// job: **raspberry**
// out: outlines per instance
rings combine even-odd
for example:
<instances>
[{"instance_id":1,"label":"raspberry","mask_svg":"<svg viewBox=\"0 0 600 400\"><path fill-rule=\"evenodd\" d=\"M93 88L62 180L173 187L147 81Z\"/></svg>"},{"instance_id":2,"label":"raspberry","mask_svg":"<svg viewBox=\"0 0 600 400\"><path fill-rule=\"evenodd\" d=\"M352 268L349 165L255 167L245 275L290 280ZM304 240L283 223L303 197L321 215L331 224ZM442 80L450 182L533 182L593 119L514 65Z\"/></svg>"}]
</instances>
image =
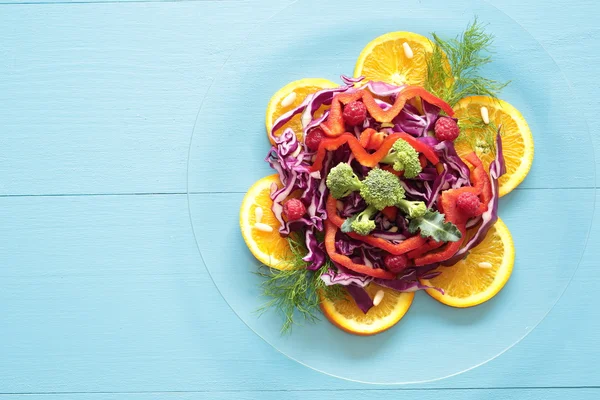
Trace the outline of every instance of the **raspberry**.
<instances>
[{"instance_id":1,"label":"raspberry","mask_svg":"<svg viewBox=\"0 0 600 400\"><path fill-rule=\"evenodd\" d=\"M388 255L384 258L384 262L389 271L393 273L399 273L408 266L408 258L404 255Z\"/></svg>"},{"instance_id":2,"label":"raspberry","mask_svg":"<svg viewBox=\"0 0 600 400\"><path fill-rule=\"evenodd\" d=\"M366 119L367 115L367 110L365 105L360 101L353 101L348 104L344 107L343 116L344 121L348 124L353 126L362 123Z\"/></svg>"},{"instance_id":3,"label":"raspberry","mask_svg":"<svg viewBox=\"0 0 600 400\"><path fill-rule=\"evenodd\" d=\"M309 150L313 151L317 151L320 143L325 136L324 132L323 131L320 127L316 127L316 128L311 129L308 133L305 138L305 144L308 148Z\"/></svg>"},{"instance_id":4,"label":"raspberry","mask_svg":"<svg viewBox=\"0 0 600 400\"><path fill-rule=\"evenodd\" d=\"M442 141L446 140L453 141L458 137L460 132L457 122L453 119L449 117L440 117L436 122L434 127L435 135L437 139Z\"/></svg>"},{"instance_id":5,"label":"raspberry","mask_svg":"<svg viewBox=\"0 0 600 400\"><path fill-rule=\"evenodd\" d=\"M481 204L481 202L477 195L469 192L465 192L460 194L457 199L456 204L459 210L466 215L471 217L478 215L479 208Z\"/></svg>"},{"instance_id":6,"label":"raspberry","mask_svg":"<svg viewBox=\"0 0 600 400\"><path fill-rule=\"evenodd\" d=\"M283 208L283 212L289 221L294 221L298 220L303 217L306 212L306 208L302 202L298 199L293 198L289 200L284 204Z\"/></svg>"}]
</instances>

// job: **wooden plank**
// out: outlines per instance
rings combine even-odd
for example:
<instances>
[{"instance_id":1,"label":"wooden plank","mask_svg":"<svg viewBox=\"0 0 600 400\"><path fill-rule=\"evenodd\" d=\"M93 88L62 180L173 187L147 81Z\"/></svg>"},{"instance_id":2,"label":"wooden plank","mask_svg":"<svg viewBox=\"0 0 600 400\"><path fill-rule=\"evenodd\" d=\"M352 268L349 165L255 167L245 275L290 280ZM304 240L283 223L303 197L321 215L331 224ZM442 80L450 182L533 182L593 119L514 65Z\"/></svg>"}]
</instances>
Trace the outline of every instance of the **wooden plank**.
<instances>
[{"instance_id":1,"label":"wooden plank","mask_svg":"<svg viewBox=\"0 0 600 400\"><path fill-rule=\"evenodd\" d=\"M200 2L204 4L217 3L237 3L246 2L250 0L1 0L0 5L27 5L66 4L73 5L106 3L104 4L127 3L155 3L153 2L161 3Z\"/></svg>"},{"instance_id":2,"label":"wooden plank","mask_svg":"<svg viewBox=\"0 0 600 400\"><path fill-rule=\"evenodd\" d=\"M3 339L0 345L0 393L117 391L225 391L233 389L256 391L272 388L287 390L361 389L365 386L329 377L306 368L284 357L252 333L235 315L220 296L203 266L196 249L187 212L187 201L184 195L160 196L98 196L1 198L0 219L4 222L0 234L0 329ZM600 284L600 274L597 269L598 249L591 246L568 291L547 319L521 343L501 357L473 371L439 382L409 387L448 388L534 386L599 386L598 375L592 366L600 357L596 333L600 328L596 289ZM600 225L596 224L589 243L598 242ZM238 229L232 226L232 236Z\"/></svg>"},{"instance_id":3,"label":"wooden plank","mask_svg":"<svg viewBox=\"0 0 600 400\"><path fill-rule=\"evenodd\" d=\"M600 389L594 388L571 388L563 389L551 388L529 389L478 389L456 390L415 390L405 391L401 389L388 389L364 388L359 390L345 391L320 390L314 391L292 391L273 389L269 390L253 391L193 392L121 393L72 393L10 395L11 399L19 400L23 399L44 400L64 399L67 394L69 399L80 400L184 400L206 399L208 394L211 400L247 400L256 399L265 400L278 399L303 400L309 396L311 399L344 400L375 398L383 400L396 399L401 396L409 396L413 399L420 400L437 400L441 398L448 400L536 400L540 399L549 400L575 399L580 400L596 400L600 394ZM0 394L0 398L5 397Z\"/></svg>"},{"instance_id":4,"label":"wooden plank","mask_svg":"<svg viewBox=\"0 0 600 400\"><path fill-rule=\"evenodd\" d=\"M50 6L4 5L0 14L0 25L5 33L0 40L1 55L0 74L5 77L0 83L0 122L4 128L0 153L0 194L143 193L185 192L188 143L199 106L212 79L219 75L219 68L252 27L276 11L270 2L193 2L185 3L54 5ZM299 63L281 72L281 64L264 65L268 87L247 106L255 108L260 118L253 122L257 135L249 147L241 148L233 141L232 149L253 165L244 164L242 179L228 183L212 161L207 166L201 157L195 158L191 170L191 191L245 190L257 177L270 171L260 161L267 149L262 127L262 110L271 92L291 78L306 75L305 64ZM537 24L535 33L541 35L557 50L556 57L570 73L578 52L576 44L582 35L585 44L597 49L592 23L585 9L576 11L582 18L575 28L546 32ZM593 185L587 174L592 167L582 163L583 170L572 171L573 180L558 179L549 169L536 170L525 184L534 186L574 184L578 186ZM579 115L594 115L593 90L585 83L593 80L586 70L576 69L577 73L569 76L576 79L584 100L575 102ZM309 72L333 78L341 71L351 72L354 55L361 45L355 42L353 51L330 58L325 73L314 69ZM577 68L592 63L599 52L587 51L585 55L588 62L580 63ZM203 144L217 152L219 141ZM537 13L528 13L523 21L529 24ZM591 165L592 158L582 153L581 159ZM211 120L207 114L200 125L208 124ZM199 171L211 171L208 176ZM350 46L348 40L339 42Z\"/></svg>"},{"instance_id":5,"label":"wooden plank","mask_svg":"<svg viewBox=\"0 0 600 400\"><path fill-rule=\"evenodd\" d=\"M198 109L206 90L222 64L250 28L274 11L273 6L243 2L192 2L182 3L53 5L43 6L1 6L0 73L4 78L0 82L0 123L3 127L0 155L0 194L135 193L185 192L187 156L190 137Z\"/></svg>"}]
</instances>

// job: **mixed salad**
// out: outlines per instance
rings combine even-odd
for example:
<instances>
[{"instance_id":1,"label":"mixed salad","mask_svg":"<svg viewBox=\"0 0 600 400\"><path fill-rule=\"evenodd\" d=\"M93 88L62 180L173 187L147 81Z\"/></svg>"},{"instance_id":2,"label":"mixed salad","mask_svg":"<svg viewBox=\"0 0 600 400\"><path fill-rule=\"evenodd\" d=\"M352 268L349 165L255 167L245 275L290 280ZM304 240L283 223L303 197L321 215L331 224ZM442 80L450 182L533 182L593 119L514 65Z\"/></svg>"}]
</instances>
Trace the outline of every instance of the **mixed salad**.
<instances>
[{"instance_id":1,"label":"mixed salad","mask_svg":"<svg viewBox=\"0 0 600 400\"><path fill-rule=\"evenodd\" d=\"M331 265L321 277L325 285L343 285L364 313L375 305L363 288L371 282L399 291L426 289L419 281L439 274L438 265L451 266L481 242L497 218L498 196L498 179L505 171L500 133L496 137L496 155L488 173L475 152L461 159L454 150L453 141L458 137L459 128L450 106L421 87L375 82L361 83L364 79L342 76L343 85L337 88L325 89L307 97L302 104L283 115L275 122L271 134L299 113L304 124L302 142L291 128L272 138L275 143L266 160L278 174L283 187L272 187L273 212L280 223L279 234L286 236L292 234L302 237L307 251L303 259L311 270L318 270L329 260ZM315 113L323 105L330 105L330 109L317 118ZM473 235L467 239L466 228L476 228ZM295 192L300 196L290 198Z\"/></svg>"},{"instance_id":2,"label":"mixed salad","mask_svg":"<svg viewBox=\"0 0 600 400\"><path fill-rule=\"evenodd\" d=\"M371 41L359 55L354 77L341 76L341 85L322 79L306 79L290 83L274 94L267 108L267 132L272 146L265 159L277 174L260 180L247 192L240 212L242 233L251 252L269 268L263 273L263 295L270 299L263 309L275 308L285 316L283 331L289 330L297 313L310 320L315 319L314 309L320 308L331 322L350 333L376 334L398 322L409 308L416 290L424 290L438 301L454 307L471 307L493 298L509 280L514 263L514 247L509 230L498 217L498 198L519 186L529 171L533 158L533 141L530 129L518 110L495 95L507 84L480 76L479 69L490 62L491 37L476 20L460 35L447 41L432 33L433 40L411 32L390 32Z\"/></svg>"}]
</instances>

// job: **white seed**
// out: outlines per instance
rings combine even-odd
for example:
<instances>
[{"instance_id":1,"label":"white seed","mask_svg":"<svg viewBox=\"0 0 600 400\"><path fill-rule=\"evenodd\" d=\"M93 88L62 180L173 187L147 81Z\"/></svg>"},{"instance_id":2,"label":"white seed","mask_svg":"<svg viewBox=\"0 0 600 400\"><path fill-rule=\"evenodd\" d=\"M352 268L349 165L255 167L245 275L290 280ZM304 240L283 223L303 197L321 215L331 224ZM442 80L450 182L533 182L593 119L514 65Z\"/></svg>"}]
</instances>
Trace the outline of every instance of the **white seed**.
<instances>
[{"instance_id":1,"label":"white seed","mask_svg":"<svg viewBox=\"0 0 600 400\"><path fill-rule=\"evenodd\" d=\"M487 262L480 262L478 265L479 268L486 269L490 269L494 266L491 263Z\"/></svg>"},{"instance_id":2,"label":"white seed","mask_svg":"<svg viewBox=\"0 0 600 400\"><path fill-rule=\"evenodd\" d=\"M375 295L373 299L373 302L374 306L378 306L381 302L383 299L385 294L383 290L378 290Z\"/></svg>"},{"instance_id":3,"label":"white seed","mask_svg":"<svg viewBox=\"0 0 600 400\"><path fill-rule=\"evenodd\" d=\"M270 226L266 224L258 222L260 223L254 223L254 228L255 228L260 231L267 232L273 232L273 228Z\"/></svg>"},{"instance_id":4,"label":"white seed","mask_svg":"<svg viewBox=\"0 0 600 400\"><path fill-rule=\"evenodd\" d=\"M287 107L289 106L293 103L297 96L295 92L292 92L286 96L281 102L281 106L283 107Z\"/></svg>"},{"instance_id":5,"label":"white seed","mask_svg":"<svg viewBox=\"0 0 600 400\"><path fill-rule=\"evenodd\" d=\"M312 172L308 175L311 176L313 178L317 179L321 179L321 172L319 171L315 171L313 172Z\"/></svg>"},{"instance_id":6,"label":"white seed","mask_svg":"<svg viewBox=\"0 0 600 400\"><path fill-rule=\"evenodd\" d=\"M263 215L263 211L262 207L258 206L255 209L255 221L256 223L260 223L262 220Z\"/></svg>"},{"instance_id":7,"label":"white seed","mask_svg":"<svg viewBox=\"0 0 600 400\"><path fill-rule=\"evenodd\" d=\"M342 201L337 200L336 203L336 207L338 211L342 211L344 206Z\"/></svg>"},{"instance_id":8,"label":"white seed","mask_svg":"<svg viewBox=\"0 0 600 400\"><path fill-rule=\"evenodd\" d=\"M399 228L396 226L391 227L389 230L388 228L388 232L394 233L398 232Z\"/></svg>"},{"instance_id":9,"label":"white seed","mask_svg":"<svg viewBox=\"0 0 600 400\"><path fill-rule=\"evenodd\" d=\"M404 52L406 57L410 59L412 59L414 55L412 49L408 43L404 41L403 46Z\"/></svg>"},{"instance_id":10,"label":"white seed","mask_svg":"<svg viewBox=\"0 0 600 400\"><path fill-rule=\"evenodd\" d=\"M482 119L485 124L489 124L490 120L489 119L489 113L487 107L483 106L482 106L480 110L481 115Z\"/></svg>"}]
</instances>

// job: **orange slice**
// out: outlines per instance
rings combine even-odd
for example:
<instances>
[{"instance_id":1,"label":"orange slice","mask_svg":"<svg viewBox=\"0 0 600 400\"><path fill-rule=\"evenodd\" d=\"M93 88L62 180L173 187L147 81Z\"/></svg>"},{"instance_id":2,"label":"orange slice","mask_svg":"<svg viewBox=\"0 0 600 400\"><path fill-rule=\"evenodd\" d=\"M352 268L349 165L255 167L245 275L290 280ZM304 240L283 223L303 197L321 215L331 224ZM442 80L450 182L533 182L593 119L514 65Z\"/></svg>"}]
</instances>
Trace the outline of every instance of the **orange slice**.
<instances>
[{"instance_id":1,"label":"orange slice","mask_svg":"<svg viewBox=\"0 0 600 400\"><path fill-rule=\"evenodd\" d=\"M469 253L467 257L451 267L439 267L441 274L433 279L421 280L422 284L443 289L445 295L434 289L427 289L427 293L437 300L447 305L460 308L476 306L494 297L504 286L510 277L513 269L515 253L512 237L506 225L499 219L488 232L484 240Z\"/></svg>"},{"instance_id":2,"label":"orange slice","mask_svg":"<svg viewBox=\"0 0 600 400\"><path fill-rule=\"evenodd\" d=\"M360 54L355 67L354 76L358 77L362 75L369 81L382 81L397 85L404 84L424 86L427 70L426 58L433 52L433 44L427 37L411 32L398 31L400 32L391 32L378 37L367 44ZM413 58L409 57L411 52Z\"/></svg>"},{"instance_id":3,"label":"orange slice","mask_svg":"<svg viewBox=\"0 0 600 400\"><path fill-rule=\"evenodd\" d=\"M505 101L483 96L470 96L460 100L454 108L456 117L460 119L481 120L481 107L486 107L489 115L489 121L496 126L501 126L503 153L506 164L507 173L499 179L499 195L503 196L511 191L525 179L532 165L534 154L534 144L531 131L525 119L517 109ZM455 144L457 152L460 156L475 150L487 169L494 158L493 140L494 133L476 124L476 126L463 132Z\"/></svg>"},{"instance_id":4,"label":"orange slice","mask_svg":"<svg viewBox=\"0 0 600 400\"><path fill-rule=\"evenodd\" d=\"M275 184L279 187L282 187L277 174L273 174L259 180L249 189L244 198L240 210L240 228L245 242L252 254L261 262L270 267L278 269L286 269L290 267L288 261L292 255L287 239L280 236L279 231L280 223L275 217L271 209L273 203L270 197L271 184ZM257 225L257 217L261 215L259 225ZM257 208L262 209L257 212Z\"/></svg>"},{"instance_id":5,"label":"orange slice","mask_svg":"<svg viewBox=\"0 0 600 400\"><path fill-rule=\"evenodd\" d=\"M352 298L348 297L344 299L332 301L321 295L321 308L324 315L337 327L349 333L365 336L372 335L385 331L401 320L408 310L414 298L414 292L408 293L402 293L371 283L365 289L373 299L381 289L384 294L382 300L378 305L373 307L365 314L358 307Z\"/></svg>"},{"instance_id":6,"label":"orange slice","mask_svg":"<svg viewBox=\"0 0 600 400\"><path fill-rule=\"evenodd\" d=\"M333 88L338 86L336 83L322 78L306 78L289 83L277 91L271 98L268 104L266 112L266 125L267 135L271 130L275 121L282 115L300 105L308 95L319 91L326 88ZM301 114L298 114L276 131L275 136L281 135L288 127L293 129L300 141L302 137L302 133ZM315 117L320 116L329 107L323 107L315 112ZM268 135L270 141L273 145L274 143L270 136Z\"/></svg>"}]
</instances>

